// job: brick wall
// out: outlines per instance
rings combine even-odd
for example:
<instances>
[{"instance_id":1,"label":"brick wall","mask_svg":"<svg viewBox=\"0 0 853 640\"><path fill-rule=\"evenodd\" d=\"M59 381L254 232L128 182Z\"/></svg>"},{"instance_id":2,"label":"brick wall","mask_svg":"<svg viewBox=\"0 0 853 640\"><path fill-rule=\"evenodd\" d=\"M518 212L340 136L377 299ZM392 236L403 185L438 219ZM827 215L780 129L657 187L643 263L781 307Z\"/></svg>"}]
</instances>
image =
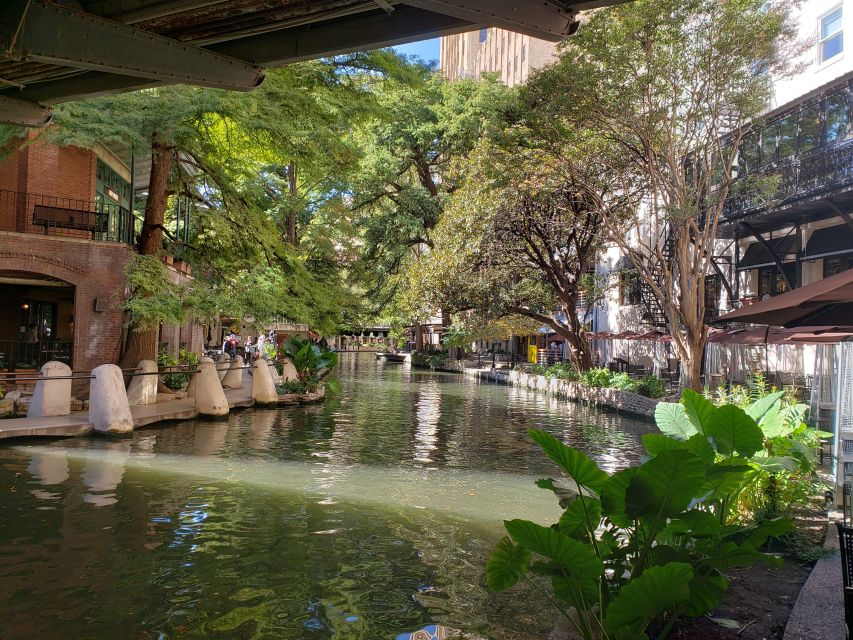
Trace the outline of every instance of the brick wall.
<instances>
[{"instance_id":1,"label":"brick wall","mask_svg":"<svg viewBox=\"0 0 853 640\"><path fill-rule=\"evenodd\" d=\"M0 231L0 270L21 271L58 278L75 286L74 337L73 369L88 370L103 363L117 363L119 358L124 317L121 309L124 290L124 269L134 252L124 244ZM104 310L96 311L96 300L100 301L98 307Z\"/></svg>"}]
</instances>

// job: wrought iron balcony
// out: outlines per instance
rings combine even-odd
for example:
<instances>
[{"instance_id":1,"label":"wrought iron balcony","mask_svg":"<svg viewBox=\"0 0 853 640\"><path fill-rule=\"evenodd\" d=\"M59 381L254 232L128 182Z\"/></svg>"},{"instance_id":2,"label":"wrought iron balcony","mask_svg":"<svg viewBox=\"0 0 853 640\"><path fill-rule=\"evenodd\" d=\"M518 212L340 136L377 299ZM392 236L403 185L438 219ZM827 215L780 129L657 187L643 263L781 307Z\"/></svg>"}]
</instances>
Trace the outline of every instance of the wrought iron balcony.
<instances>
[{"instance_id":1,"label":"wrought iron balcony","mask_svg":"<svg viewBox=\"0 0 853 640\"><path fill-rule=\"evenodd\" d=\"M737 171L731 194L724 204L722 223L736 222L769 211L779 212L851 190L853 181L853 80L845 79L768 118L745 137L740 148ZM774 184L766 178L776 178Z\"/></svg>"},{"instance_id":2,"label":"wrought iron balcony","mask_svg":"<svg viewBox=\"0 0 853 640\"><path fill-rule=\"evenodd\" d=\"M129 210L105 199L87 200L5 190L0 190L0 230L63 236L67 237L133 244L136 235L133 215Z\"/></svg>"}]
</instances>

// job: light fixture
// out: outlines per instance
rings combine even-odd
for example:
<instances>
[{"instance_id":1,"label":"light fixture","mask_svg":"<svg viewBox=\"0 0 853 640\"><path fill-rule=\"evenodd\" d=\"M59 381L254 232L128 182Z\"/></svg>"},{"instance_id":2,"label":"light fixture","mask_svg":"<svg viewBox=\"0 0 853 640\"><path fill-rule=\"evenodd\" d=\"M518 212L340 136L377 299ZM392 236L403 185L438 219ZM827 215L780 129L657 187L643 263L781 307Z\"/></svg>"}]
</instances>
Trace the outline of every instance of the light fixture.
<instances>
[{"instance_id":1,"label":"light fixture","mask_svg":"<svg viewBox=\"0 0 853 640\"><path fill-rule=\"evenodd\" d=\"M30 306L28 303L24 302L22 305L22 309L27 310L31 307Z\"/></svg>"}]
</instances>

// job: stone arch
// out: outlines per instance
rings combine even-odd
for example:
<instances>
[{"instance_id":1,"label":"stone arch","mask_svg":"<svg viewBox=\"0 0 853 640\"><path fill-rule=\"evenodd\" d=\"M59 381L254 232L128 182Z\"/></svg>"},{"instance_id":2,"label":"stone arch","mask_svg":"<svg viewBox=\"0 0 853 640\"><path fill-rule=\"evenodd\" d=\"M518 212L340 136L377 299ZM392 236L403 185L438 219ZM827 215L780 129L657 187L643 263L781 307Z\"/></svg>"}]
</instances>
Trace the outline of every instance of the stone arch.
<instances>
[{"instance_id":1,"label":"stone arch","mask_svg":"<svg viewBox=\"0 0 853 640\"><path fill-rule=\"evenodd\" d=\"M0 270L23 271L57 278L78 287L88 276L87 270L64 260L60 260L49 256L29 254L22 252L1 251L0 256Z\"/></svg>"}]
</instances>

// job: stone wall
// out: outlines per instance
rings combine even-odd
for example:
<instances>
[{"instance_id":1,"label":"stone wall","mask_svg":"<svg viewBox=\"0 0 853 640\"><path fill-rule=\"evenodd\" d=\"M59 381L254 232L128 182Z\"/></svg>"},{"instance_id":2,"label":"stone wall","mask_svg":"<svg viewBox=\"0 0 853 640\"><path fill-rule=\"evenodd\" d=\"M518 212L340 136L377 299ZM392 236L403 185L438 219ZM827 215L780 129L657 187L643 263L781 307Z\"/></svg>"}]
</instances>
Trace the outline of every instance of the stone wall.
<instances>
[{"instance_id":1,"label":"stone wall","mask_svg":"<svg viewBox=\"0 0 853 640\"><path fill-rule=\"evenodd\" d=\"M522 371L514 370L509 372L491 371L480 371L480 376L493 381L524 387L546 393L572 401L579 401L607 407L642 417L653 418L656 406L662 400L649 398L633 393L610 388L591 387L579 382L555 379L548 379L544 376L529 374Z\"/></svg>"}]
</instances>

